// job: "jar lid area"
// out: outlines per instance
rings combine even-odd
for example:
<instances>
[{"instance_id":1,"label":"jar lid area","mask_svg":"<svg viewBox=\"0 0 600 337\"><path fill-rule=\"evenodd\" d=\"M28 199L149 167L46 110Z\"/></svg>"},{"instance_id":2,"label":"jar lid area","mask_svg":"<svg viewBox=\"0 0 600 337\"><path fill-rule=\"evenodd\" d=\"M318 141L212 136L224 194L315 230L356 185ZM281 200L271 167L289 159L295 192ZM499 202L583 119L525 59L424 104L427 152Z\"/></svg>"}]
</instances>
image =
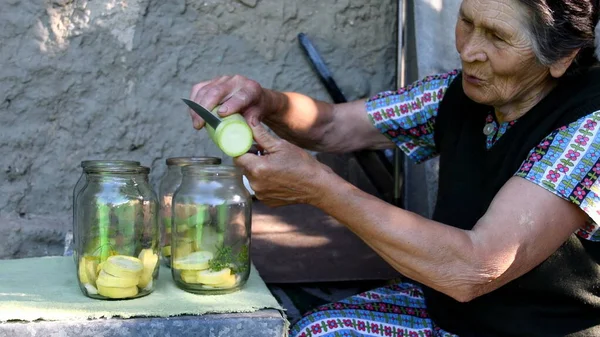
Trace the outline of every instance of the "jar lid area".
<instances>
[{"instance_id":1,"label":"jar lid area","mask_svg":"<svg viewBox=\"0 0 600 337\"><path fill-rule=\"evenodd\" d=\"M102 173L111 174L145 174L149 173L149 168L145 168L140 166L96 166L92 167L87 167L83 169L86 174L104 174Z\"/></svg>"},{"instance_id":2,"label":"jar lid area","mask_svg":"<svg viewBox=\"0 0 600 337\"><path fill-rule=\"evenodd\" d=\"M95 167L118 166L139 166L142 164L138 161L116 160L85 160L87 161L82 161L80 165L81 165L82 168Z\"/></svg>"},{"instance_id":3,"label":"jar lid area","mask_svg":"<svg viewBox=\"0 0 600 337\"><path fill-rule=\"evenodd\" d=\"M150 172L150 168L145 166L142 166L138 167L138 172L144 174L149 174Z\"/></svg>"},{"instance_id":4,"label":"jar lid area","mask_svg":"<svg viewBox=\"0 0 600 337\"><path fill-rule=\"evenodd\" d=\"M174 157L166 159L166 164L170 166L174 165L177 166L182 166L195 164L216 165L221 164L221 159L217 157Z\"/></svg>"}]
</instances>

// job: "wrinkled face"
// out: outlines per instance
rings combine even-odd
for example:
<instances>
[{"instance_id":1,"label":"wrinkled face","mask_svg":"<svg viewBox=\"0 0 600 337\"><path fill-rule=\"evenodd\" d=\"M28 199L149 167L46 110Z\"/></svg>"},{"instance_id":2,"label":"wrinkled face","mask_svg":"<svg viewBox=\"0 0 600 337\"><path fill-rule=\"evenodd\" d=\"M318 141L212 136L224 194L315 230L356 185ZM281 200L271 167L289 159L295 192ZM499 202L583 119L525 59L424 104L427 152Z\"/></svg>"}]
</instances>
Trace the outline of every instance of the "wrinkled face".
<instances>
[{"instance_id":1,"label":"wrinkled face","mask_svg":"<svg viewBox=\"0 0 600 337\"><path fill-rule=\"evenodd\" d=\"M527 13L516 0L464 0L461 5L456 28L456 47L461 57L463 73L463 85L466 95L476 102L497 107L509 105L518 105L520 100L526 100L550 79L549 68L539 64L534 54L532 41L528 33L527 22Z\"/></svg>"}]
</instances>

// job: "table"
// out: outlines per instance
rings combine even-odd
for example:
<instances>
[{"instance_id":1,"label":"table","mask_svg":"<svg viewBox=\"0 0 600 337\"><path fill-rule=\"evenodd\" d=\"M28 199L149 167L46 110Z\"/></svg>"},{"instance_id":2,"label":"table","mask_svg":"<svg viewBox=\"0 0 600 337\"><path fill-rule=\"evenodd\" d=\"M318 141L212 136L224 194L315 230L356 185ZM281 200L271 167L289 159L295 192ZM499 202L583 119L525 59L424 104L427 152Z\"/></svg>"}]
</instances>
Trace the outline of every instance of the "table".
<instances>
[{"instance_id":1,"label":"table","mask_svg":"<svg viewBox=\"0 0 600 337\"><path fill-rule=\"evenodd\" d=\"M65 337L75 336L82 337L101 336L105 337L156 336L169 336L188 337L195 336L258 337L283 337L287 328L286 321L279 310L265 309L253 313L210 314L198 316L184 316L164 318L96 319L98 320L21 322L0 323L0 337L56 336Z\"/></svg>"},{"instance_id":2,"label":"table","mask_svg":"<svg viewBox=\"0 0 600 337\"><path fill-rule=\"evenodd\" d=\"M179 289L172 282L169 268L161 266L154 293L141 298L121 301L107 301L90 299L81 294L76 282L75 266L72 257L45 257L14 260L0 260L0 336L58 336L62 337L77 336L182 336L251 336L281 337L287 334L288 323L282 308L270 292L253 265L249 280L243 289L232 294L208 296L190 294Z\"/></svg>"}]
</instances>

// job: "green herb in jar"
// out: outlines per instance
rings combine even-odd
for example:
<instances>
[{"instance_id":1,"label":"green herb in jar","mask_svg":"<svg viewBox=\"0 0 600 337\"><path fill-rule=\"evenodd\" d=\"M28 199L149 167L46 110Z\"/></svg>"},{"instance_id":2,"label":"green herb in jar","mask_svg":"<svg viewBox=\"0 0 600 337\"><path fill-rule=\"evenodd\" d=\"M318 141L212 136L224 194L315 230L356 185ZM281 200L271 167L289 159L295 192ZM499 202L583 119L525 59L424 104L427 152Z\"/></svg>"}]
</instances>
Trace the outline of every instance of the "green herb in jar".
<instances>
[{"instance_id":1,"label":"green herb in jar","mask_svg":"<svg viewBox=\"0 0 600 337\"><path fill-rule=\"evenodd\" d=\"M243 245L238 253L239 254L234 254L231 247L225 246L218 248L213 258L209 262L209 269L212 271L219 271L225 268L231 268L232 273L236 274L244 272L247 268L246 262L249 254L247 245Z\"/></svg>"}]
</instances>

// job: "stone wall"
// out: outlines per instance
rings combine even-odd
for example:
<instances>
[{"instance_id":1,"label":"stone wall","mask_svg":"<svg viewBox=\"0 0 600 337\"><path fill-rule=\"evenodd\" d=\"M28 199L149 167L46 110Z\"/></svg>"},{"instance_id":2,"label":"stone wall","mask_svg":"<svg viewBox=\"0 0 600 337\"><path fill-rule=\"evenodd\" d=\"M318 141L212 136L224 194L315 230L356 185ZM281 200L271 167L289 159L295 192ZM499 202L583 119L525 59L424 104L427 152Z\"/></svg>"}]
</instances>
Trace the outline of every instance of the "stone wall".
<instances>
[{"instance_id":1,"label":"stone wall","mask_svg":"<svg viewBox=\"0 0 600 337\"><path fill-rule=\"evenodd\" d=\"M152 168L151 182L156 186L165 169L164 160L172 156L203 155L223 155L208 139L204 131L195 131L179 98L187 96L193 83L223 74L242 74L257 80L265 87L302 92L324 100L330 100L299 48L295 35L301 32L308 34L324 57L343 91L351 99L366 96L395 87L396 47L396 3L392 1L365 0L53 0L2 0L0 6L0 182L0 258L61 254L63 238L71 226L72 189L80 174L79 162L88 159L136 159Z\"/></svg>"}]
</instances>

